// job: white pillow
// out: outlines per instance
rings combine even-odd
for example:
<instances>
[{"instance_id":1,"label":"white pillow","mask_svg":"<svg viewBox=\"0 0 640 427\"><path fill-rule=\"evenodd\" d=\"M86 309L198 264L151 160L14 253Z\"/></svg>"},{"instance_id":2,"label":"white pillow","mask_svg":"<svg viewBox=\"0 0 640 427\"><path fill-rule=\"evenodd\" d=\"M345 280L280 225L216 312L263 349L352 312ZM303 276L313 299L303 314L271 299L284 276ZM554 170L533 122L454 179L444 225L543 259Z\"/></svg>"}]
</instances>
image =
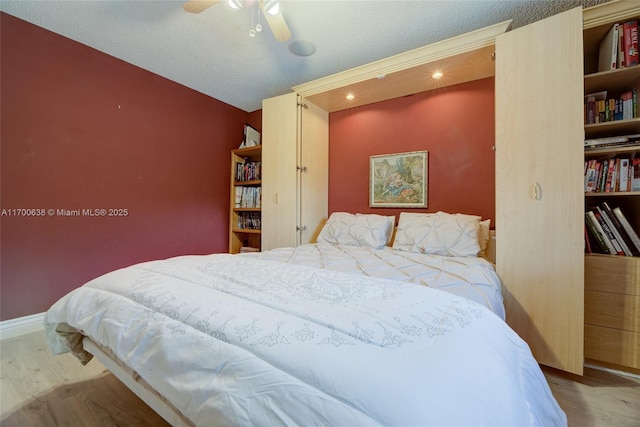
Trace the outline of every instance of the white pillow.
<instances>
[{"instance_id":1,"label":"white pillow","mask_svg":"<svg viewBox=\"0 0 640 427\"><path fill-rule=\"evenodd\" d=\"M458 214L450 214L443 212L432 214L401 212L393 246L394 249L411 252L433 254L447 256L471 256L476 257L480 251L478 236L479 227L481 216Z\"/></svg>"},{"instance_id":2,"label":"white pillow","mask_svg":"<svg viewBox=\"0 0 640 427\"><path fill-rule=\"evenodd\" d=\"M373 214L354 214L343 212L333 212L319 234L317 241L336 245L341 244L355 246L365 246L380 249L389 244L391 237L395 221L395 216L385 216Z\"/></svg>"}]
</instances>

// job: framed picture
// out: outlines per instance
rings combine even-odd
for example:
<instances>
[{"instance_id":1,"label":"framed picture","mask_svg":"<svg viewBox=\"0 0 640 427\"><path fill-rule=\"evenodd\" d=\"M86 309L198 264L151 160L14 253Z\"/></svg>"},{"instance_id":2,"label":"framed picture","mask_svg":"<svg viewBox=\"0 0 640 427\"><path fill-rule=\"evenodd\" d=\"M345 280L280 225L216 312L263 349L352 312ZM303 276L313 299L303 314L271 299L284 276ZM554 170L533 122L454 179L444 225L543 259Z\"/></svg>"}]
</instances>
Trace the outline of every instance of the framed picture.
<instances>
[{"instance_id":1,"label":"framed picture","mask_svg":"<svg viewBox=\"0 0 640 427\"><path fill-rule=\"evenodd\" d=\"M402 153L370 156L370 207L427 208L428 171L428 151L417 151Z\"/></svg>"}]
</instances>

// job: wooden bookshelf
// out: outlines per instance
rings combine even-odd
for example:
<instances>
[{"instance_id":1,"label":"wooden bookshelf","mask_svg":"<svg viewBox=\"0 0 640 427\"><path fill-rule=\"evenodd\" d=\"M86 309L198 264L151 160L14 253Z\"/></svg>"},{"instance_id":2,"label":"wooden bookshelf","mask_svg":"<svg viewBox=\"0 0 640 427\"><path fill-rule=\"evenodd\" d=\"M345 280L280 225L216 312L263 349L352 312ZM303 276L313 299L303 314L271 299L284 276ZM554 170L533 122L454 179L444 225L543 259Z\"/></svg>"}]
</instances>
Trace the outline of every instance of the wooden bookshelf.
<instances>
[{"instance_id":1,"label":"wooden bookshelf","mask_svg":"<svg viewBox=\"0 0 640 427\"><path fill-rule=\"evenodd\" d=\"M254 163L262 162L262 145L252 147L232 150L231 154L230 173L231 180L230 193L229 248L229 253L235 254L243 251L243 248L251 248L253 251L261 249L261 220L262 213L260 197L258 192L255 193L258 199L250 206L238 206L236 199L236 193L237 189L247 188L252 189L261 189L262 184L261 177L261 166L257 175L249 177L251 179L240 179L237 168L237 164Z\"/></svg>"},{"instance_id":2,"label":"wooden bookshelf","mask_svg":"<svg viewBox=\"0 0 640 427\"><path fill-rule=\"evenodd\" d=\"M640 368L640 257L598 254L585 255L585 358L623 369L636 370ZM597 68L599 44L613 24L634 20L640 21L640 9L631 2L621 2L610 6L619 10L610 16L597 16L597 8L585 13L584 46L584 81L585 95L605 91L612 97L618 97L621 93L635 89L640 93L640 65L598 72ZM585 212L605 202L612 207L620 207L636 233L640 233L640 191L585 192ZM585 139L636 134L640 134L640 118L585 124ZM640 154L640 146L626 147L607 147L585 150L585 159L637 158Z\"/></svg>"}]
</instances>

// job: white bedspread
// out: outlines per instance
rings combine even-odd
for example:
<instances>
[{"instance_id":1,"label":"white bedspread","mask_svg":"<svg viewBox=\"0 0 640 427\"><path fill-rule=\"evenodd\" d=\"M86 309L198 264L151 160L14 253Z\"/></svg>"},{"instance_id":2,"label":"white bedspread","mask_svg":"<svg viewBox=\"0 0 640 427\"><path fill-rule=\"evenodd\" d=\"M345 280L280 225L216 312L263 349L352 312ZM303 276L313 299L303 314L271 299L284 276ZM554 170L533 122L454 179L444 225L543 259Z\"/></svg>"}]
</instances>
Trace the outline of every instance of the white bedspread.
<instances>
[{"instance_id":1,"label":"white bedspread","mask_svg":"<svg viewBox=\"0 0 640 427\"><path fill-rule=\"evenodd\" d=\"M56 353L72 350L74 334L57 334L54 329L78 331L111 350L190 419L199 426L234 425L374 426L479 425L566 425L566 420L526 344L496 315L472 301L420 285L238 256L224 255L190 256L145 263L108 273L63 297L46 313L45 328L51 349Z\"/></svg>"},{"instance_id":2,"label":"white bedspread","mask_svg":"<svg viewBox=\"0 0 640 427\"><path fill-rule=\"evenodd\" d=\"M273 260L333 270L417 283L465 297L484 305L504 320L505 312L501 290L501 283L493 265L485 259L476 257L456 257L414 253L396 250L388 247L379 250L368 247L359 247L347 245L334 245L323 243L317 243L295 247L279 248L259 253L242 254L245 256L252 256L260 259Z\"/></svg>"}]
</instances>

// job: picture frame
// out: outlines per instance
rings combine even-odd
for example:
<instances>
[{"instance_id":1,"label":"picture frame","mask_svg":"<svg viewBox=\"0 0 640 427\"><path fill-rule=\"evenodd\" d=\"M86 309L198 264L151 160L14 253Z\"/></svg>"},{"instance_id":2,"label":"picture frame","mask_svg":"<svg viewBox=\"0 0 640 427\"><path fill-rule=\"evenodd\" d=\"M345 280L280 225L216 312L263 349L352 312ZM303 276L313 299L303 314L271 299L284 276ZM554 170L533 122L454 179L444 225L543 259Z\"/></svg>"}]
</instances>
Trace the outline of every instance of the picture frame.
<instances>
[{"instance_id":1,"label":"picture frame","mask_svg":"<svg viewBox=\"0 0 640 427\"><path fill-rule=\"evenodd\" d=\"M424 208L428 207L428 151L415 151L409 152L370 156L370 184L369 189L370 207Z\"/></svg>"}]
</instances>

